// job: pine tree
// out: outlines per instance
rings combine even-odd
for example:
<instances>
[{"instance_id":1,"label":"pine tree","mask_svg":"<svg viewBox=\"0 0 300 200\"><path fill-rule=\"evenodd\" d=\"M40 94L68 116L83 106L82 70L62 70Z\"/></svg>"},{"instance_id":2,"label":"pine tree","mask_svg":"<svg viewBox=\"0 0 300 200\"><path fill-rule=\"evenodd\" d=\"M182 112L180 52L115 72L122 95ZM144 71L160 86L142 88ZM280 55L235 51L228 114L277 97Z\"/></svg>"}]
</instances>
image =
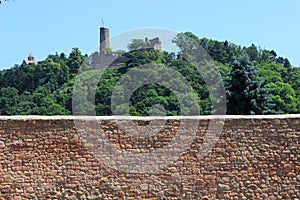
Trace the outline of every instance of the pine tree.
<instances>
[{"instance_id":1,"label":"pine tree","mask_svg":"<svg viewBox=\"0 0 300 200\"><path fill-rule=\"evenodd\" d=\"M229 86L227 91L229 99L228 106L228 114L237 114L241 115L258 114L266 114L271 112L271 108L272 106L271 102L271 98L269 94L269 90L265 88L262 88L261 82L257 78L256 72L256 68L253 64L249 59L248 55L242 55L237 58L233 61L231 73L231 79L229 82Z\"/></svg>"}]
</instances>

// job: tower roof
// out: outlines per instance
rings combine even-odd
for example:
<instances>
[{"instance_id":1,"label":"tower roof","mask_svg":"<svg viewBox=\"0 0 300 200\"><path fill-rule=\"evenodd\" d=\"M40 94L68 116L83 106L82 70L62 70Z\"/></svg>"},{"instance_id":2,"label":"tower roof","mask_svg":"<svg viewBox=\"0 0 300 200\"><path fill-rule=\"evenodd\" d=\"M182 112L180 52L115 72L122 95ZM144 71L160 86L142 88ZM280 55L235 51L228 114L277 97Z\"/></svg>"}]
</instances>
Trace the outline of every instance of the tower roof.
<instances>
[{"instance_id":1,"label":"tower roof","mask_svg":"<svg viewBox=\"0 0 300 200\"><path fill-rule=\"evenodd\" d=\"M30 53L28 57L34 57L33 54Z\"/></svg>"}]
</instances>

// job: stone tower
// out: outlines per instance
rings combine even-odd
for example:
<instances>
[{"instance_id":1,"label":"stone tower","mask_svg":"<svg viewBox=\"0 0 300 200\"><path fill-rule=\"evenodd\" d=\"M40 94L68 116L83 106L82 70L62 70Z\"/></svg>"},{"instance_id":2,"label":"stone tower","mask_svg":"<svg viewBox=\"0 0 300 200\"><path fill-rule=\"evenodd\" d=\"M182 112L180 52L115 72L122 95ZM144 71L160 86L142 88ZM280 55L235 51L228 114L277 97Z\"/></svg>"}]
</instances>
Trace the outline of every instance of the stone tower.
<instances>
[{"instance_id":1,"label":"stone tower","mask_svg":"<svg viewBox=\"0 0 300 200\"><path fill-rule=\"evenodd\" d=\"M104 54L105 53L105 49L110 49L110 42L109 33L109 29L104 27L100 27L100 54Z\"/></svg>"}]
</instances>

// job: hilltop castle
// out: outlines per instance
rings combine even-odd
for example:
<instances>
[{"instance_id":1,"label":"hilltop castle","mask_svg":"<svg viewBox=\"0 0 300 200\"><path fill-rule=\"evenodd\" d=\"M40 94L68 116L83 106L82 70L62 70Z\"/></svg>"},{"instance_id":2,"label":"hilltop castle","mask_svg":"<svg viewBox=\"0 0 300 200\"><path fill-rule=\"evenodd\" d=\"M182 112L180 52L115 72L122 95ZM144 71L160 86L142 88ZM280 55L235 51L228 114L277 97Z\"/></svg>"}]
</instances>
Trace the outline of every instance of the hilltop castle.
<instances>
[{"instance_id":1,"label":"hilltop castle","mask_svg":"<svg viewBox=\"0 0 300 200\"><path fill-rule=\"evenodd\" d=\"M100 27L100 46L99 53L102 54L106 54L111 52L110 42L109 29L104 27ZM148 39L146 36L145 41L145 43L146 49L153 50L157 50L161 52L162 51L162 47L161 42L159 38L159 37L154 38L152 39Z\"/></svg>"},{"instance_id":2,"label":"hilltop castle","mask_svg":"<svg viewBox=\"0 0 300 200\"><path fill-rule=\"evenodd\" d=\"M102 27L100 27L100 43L99 52L96 52L92 57L92 61L91 65L95 68L104 68L113 64L114 63L122 62L125 58L121 55L113 52L110 45L110 40L109 29L105 27L104 26L104 22ZM146 37L144 41L145 43L145 49L150 50L157 50L161 52L162 50L162 46L159 37L153 38L154 39L149 39Z\"/></svg>"}]
</instances>

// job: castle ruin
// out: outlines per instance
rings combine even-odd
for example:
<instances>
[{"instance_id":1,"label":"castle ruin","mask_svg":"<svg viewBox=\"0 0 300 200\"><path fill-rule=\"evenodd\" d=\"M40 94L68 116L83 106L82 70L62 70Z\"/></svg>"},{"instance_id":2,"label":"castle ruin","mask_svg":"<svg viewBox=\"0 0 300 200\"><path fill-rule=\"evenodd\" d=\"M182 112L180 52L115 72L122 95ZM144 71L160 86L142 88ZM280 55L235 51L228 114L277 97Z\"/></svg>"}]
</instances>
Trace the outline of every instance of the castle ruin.
<instances>
[{"instance_id":1,"label":"castle ruin","mask_svg":"<svg viewBox=\"0 0 300 200\"><path fill-rule=\"evenodd\" d=\"M109 30L109 29L103 26L101 27L100 28L100 54L107 54L111 53L110 41ZM157 50L161 52L162 50L162 44L159 38L160 37L156 37L152 39L148 39L146 36L145 41L145 43L146 49L151 50Z\"/></svg>"},{"instance_id":2,"label":"castle ruin","mask_svg":"<svg viewBox=\"0 0 300 200\"><path fill-rule=\"evenodd\" d=\"M146 48L152 50L157 50L161 52L162 50L161 42L159 38L159 37L154 38L149 40L147 37L145 38Z\"/></svg>"},{"instance_id":3,"label":"castle ruin","mask_svg":"<svg viewBox=\"0 0 300 200\"><path fill-rule=\"evenodd\" d=\"M113 52L112 51L110 44L110 40L109 29L105 27L104 26L104 22L103 24L100 28L100 39L99 44L100 42L99 52L97 52L92 56L92 60L91 65L92 65L94 69L105 68L112 65L122 61L125 58L121 55ZM161 42L159 38L159 37L154 38L149 40L146 36L144 43L145 41L145 49L148 50L157 50L161 52L162 50Z\"/></svg>"}]
</instances>

